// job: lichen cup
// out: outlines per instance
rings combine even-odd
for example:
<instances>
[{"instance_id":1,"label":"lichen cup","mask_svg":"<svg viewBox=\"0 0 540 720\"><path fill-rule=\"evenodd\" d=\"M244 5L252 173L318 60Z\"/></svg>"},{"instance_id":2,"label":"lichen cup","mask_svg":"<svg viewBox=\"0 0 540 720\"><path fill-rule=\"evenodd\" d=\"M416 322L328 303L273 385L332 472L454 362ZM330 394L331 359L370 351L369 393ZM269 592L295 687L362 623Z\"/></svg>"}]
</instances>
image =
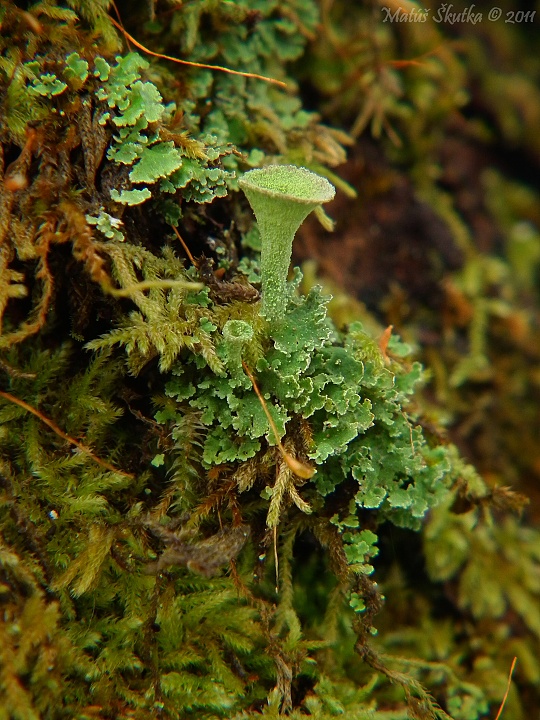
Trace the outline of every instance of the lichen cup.
<instances>
[{"instance_id":1,"label":"lichen cup","mask_svg":"<svg viewBox=\"0 0 540 720\"><path fill-rule=\"evenodd\" d=\"M249 171L239 179L239 185L244 192L256 216L261 238L261 271L262 293L261 313L269 322L274 323L283 318L287 303L286 281L292 253L292 244L295 234L307 215L321 205L333 199L335 194L335 188L328 180L304 168L290 165L272 165Z\"/></svg>"}]
</instances>

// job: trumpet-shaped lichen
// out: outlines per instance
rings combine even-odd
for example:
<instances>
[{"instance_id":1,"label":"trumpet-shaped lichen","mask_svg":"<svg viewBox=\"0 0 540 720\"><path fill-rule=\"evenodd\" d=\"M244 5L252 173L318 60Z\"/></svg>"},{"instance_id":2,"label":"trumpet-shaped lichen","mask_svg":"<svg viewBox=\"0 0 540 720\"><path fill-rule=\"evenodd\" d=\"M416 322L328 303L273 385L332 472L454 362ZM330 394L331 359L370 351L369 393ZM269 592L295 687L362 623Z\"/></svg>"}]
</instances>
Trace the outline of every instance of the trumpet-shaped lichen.
<instances>
[{"instance_id":1,"label":"trumpet-shaped lichen","mask_svg":"<svg viewBox=\"0 0 540 720\"><path fill-rule=\"evenodd\" d=\"M245 193L256 215L261 239L261 254L262 312L270 322L276 322L282 319L287 303L285 284L292 254L292 243L297 230L310 212L333 199L335 192L333 187L326 179L300 167L274 165L248 172L239 181L239 185Z\"/></svg>"}]
</instances>

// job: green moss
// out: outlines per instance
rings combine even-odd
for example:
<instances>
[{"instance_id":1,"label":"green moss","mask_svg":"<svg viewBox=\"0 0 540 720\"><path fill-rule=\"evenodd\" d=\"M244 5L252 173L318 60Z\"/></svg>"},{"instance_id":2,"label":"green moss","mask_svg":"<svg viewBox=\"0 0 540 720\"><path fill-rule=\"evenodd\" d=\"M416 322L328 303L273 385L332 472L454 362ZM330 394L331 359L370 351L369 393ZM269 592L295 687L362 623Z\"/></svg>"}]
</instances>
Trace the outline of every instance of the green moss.
<instances>
[{"instance_id":1,"label":"green moss","mask_svg":"<svg viewBox=\"0 0 540 720\"><path fill-rule=\"evenodd\" d=\"M466 212L439 182L442 147L466 124L469 142L491 142L485 118L455 117L466 98L467 69L443 28L429 23L422 32L375 18L370 7L308 0L219 2L137 3L123 19L130 33L158 55L123 51L108 0L23 3L7 0L0 9L0 321L0 605L0 719L59 720L63 718L293 718L447 718L473 720L493 715L500 704L513 656L520 658L506 713L516 719L530 716L526 703L538 698L539 572L538 532L509 514L524 502L505 486L507 476L536 472L533 362L536 357L538 242L537 190L494 170L482 173L485 206L503 234L495 250L476 249ZM299 272L288 282L291 240L304 217L334 195L333 184L352 200L358 167L368 177L359 202L371 211L370 232L386 221L364 152L374 146L393 167L390 185L397 187L391 214L400 214L402 169L448 224L465 254L463 267L445 275L444 331L439 334L429 307L416 316L420 299L406 296L407 272L388 279L393 295L375 312L397 325L408 344L339 288L331 305L311 277L303 294ZM520 458L497 486L487 470L464 461L439 424L471 413L457 438L470 454L485 417L521 431L498 445ZM536 144L519 102L531 84L497 80L502 102L488 101L491 68L479 44L468 49L478 88L507 142ZM287 236L279 267L272 267L277 300L270 300L267 242ZM339 168L352 137L364 133L350 168ZM435 389L422 391L430 377L415 358L425 352L435 370ZM364 225L354 219L342 235L344 253ZM491 24L481 32L505 34L495 50L513 47L513 36ZM229 74L227 68L287 82L287 88L252 76ZM220 67L175 65L158 54ZM247 193L260 223L256 227L239 187ZM498 446L485 432L480 446ZM300 72L310 83L299 89Z\"/></svg>"}]
</instances>

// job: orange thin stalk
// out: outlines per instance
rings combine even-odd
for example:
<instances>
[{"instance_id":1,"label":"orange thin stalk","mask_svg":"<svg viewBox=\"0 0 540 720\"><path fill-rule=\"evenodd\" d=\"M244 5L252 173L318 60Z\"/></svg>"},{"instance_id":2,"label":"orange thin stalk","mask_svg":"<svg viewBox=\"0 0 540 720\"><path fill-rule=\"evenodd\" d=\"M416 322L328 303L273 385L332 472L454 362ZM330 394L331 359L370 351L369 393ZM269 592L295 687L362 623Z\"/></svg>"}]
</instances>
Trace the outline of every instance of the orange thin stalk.
<instances>
[{"instance_id":1,"label":"orange thin stalk","mask_svg":"<svg viewBox=\"0 0 540 720\"><path fill-rule=\"evenodd\" d=\"M411 67L422 67L426 65L426 63L415 59L408 60L400 60L388 61L388 65L389 65L396 69L401 69Z\"/></svg>"},{"instance_id":2,"label":"orange thin stalk","mask_svg":"<svg viewBox=\"0 0 540 720\"><path fill-rule=\"evenodd\" d=\"M402 69L408 67L421 67L427 64L422 60L426 59L442 50L446 50L446 44L443 43L425 52L414 58L409 59L393 60L387 61L387 64L397 69Z\"/></svg>"},{"instance_id":3,"label":"orange thin stalk","mask_svg":"<svg viewBox=\"0 0 540 720\"><path fill-rule=\"evenodd\" d=\"M383 332L379 340L379 347L384 359L384 360L387 365L390 361L387 352L388 345L390 340L393 328L393 325L389 325Z\"/></svg>"},{"instance_id":4,"label":"orange thin stalk","mask_svg":"<svg viewBox=\"0 0 540 720\"><path fill-rule=\"evenodd\" d=\"M111 5L118 19L118 21L119 29L124 33L125 37L126 35L125 31L123 27L122 20L120 13L116 4L114 0L111 0ZM126 43L129 50L131 53L131 48L129 43L129 39L126 37ZM116 22L111 18L110 19L114 22L112 23Z\"/></svg>"},{"instance_id":5,"label":"orange thin stalk","mask_svg":"<svg viewBox=\"0 0 540 720\"><path fill-rule=\"evenodd\" d=\"M171 225L181 244L189 259L195 268L197 267L197 263L194 258L187 245L177 229L174 225Z\"/></svg>"},{"instance_id":6,"label":"orange thin stalk","mask_svg":"<svg viewBox=\"0 0 540 720\"><path fill-rule=\"evenodd\" d=\"M75 446L91 458L100 465L111 471L122 475L126 477L133 478L135 475L119 470L109 463L96 456L89 448L67 434L57 425L38 410L24 401L4 391L0 391L0 396L28 411L39 419L63 439Z\"/></svg>"},{"instance_id":7,"label":"orange thin stalk","mask_svg":"<svg viewBox=\"0 0 540 720\"><path fill-rule=\"evenodd\" d=\"M507 687L502 701L498 712L496 716L495 720L499 720L501 716L504 707L510 690L512 677L515 667L517 661L517 657L514 657L511 666L508 678Z\"/></svg>"},{"instance_id":8,"label":"orange thin stalk","mask_svg":"<svg viewBox=\"0 0 540 720\"><path fill-rule=\"evenodd\" d=\"M113 18L109 16L112 23L120 30L127 40L131 41L137 48L150 55L177 63L189 66L220 71L230 74L245 77L262 80L283 87L287 86L285 82L272 78L258 74L234 70L221 66L207 64L184 60L163 54L152 51L140 43L132 36Z\"/></svg>"},{"instance_id":9,"label":"orange thin stalk","mask_svg":"<svg viewBox=\"0 0 540 720\"><path fill-rule=\"evenodd\" d=\"M289 469L300 478L305 479L310 479L315 473L314 469L294 458L286 451L281 441L274 421L269 411L265 401L257 385L253 375L244 361L242 359L242 365L251 382L255 392L260 402L274 435L277 447Z\"/></svg>"}]
</instances>

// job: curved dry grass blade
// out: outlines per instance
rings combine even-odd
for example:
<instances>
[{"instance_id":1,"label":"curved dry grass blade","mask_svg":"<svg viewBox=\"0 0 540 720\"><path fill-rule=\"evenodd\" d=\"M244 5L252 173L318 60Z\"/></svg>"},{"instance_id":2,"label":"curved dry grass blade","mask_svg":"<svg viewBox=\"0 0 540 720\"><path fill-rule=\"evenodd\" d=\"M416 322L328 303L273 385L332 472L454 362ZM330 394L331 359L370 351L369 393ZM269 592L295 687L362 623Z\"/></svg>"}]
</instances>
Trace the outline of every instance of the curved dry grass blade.
<instances>
[{"instance_id":1,"label":"curved dry grass blade","mask_svg":"<svg viewBox=\"0 0 540 720\"><path fill-rule=\"evenodd\" d=\"M287 86L285 82L269 77L253 73L234 70L221 66L214 65L184 60L163 54L152 51L140 43L123 28L120 23L109 16L112 23L120 30L127 40L133 43L137 48L150 55L177 63L193 67L215 70L244 77L256 79L283 87Z\"/></svg>"},{"instance_id":2,"label":"curved dry grass blade","mask_svg":"<svg viewBox=\"0 0 540 720\"><path fill-rule=\"evenodd\" d=\"M67 434L55 423L38 410L24 401L4 391L0 391L0 396L29 412L38 418L64 440L75 446L97 463L108 470L132 479L134 475L123 471L116 468L111 464L95 455L89 448Z\"/></svg>"}]
</instances>

